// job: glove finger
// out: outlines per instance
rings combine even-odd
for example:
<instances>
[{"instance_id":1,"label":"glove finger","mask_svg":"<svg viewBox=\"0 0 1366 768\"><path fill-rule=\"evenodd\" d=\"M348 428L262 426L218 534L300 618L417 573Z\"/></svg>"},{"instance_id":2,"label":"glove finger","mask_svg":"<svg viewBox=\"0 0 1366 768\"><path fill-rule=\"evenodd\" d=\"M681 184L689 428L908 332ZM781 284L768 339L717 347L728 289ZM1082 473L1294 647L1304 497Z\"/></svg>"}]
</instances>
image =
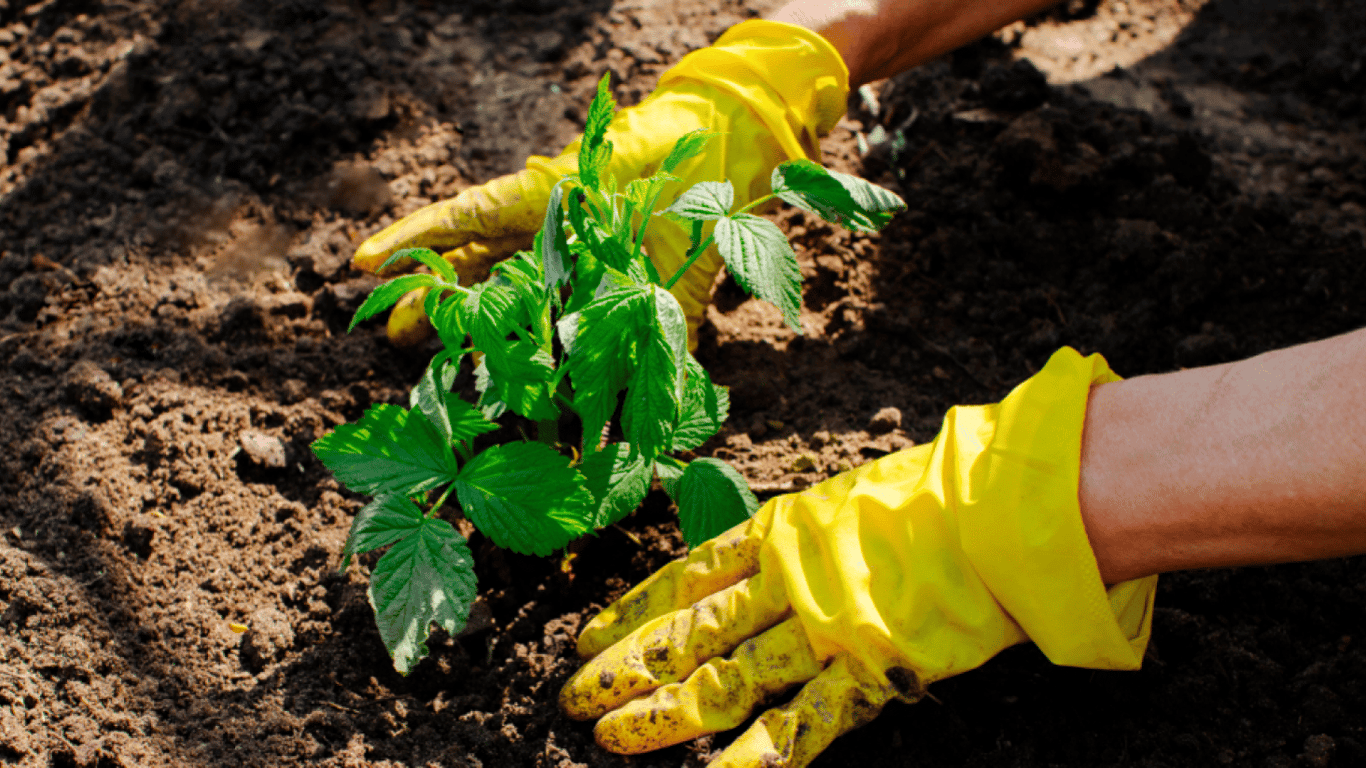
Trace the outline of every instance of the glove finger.
<instances>
[{"instance_id":1,"label":"glove finger","mask_svg":"<svg viewBox=\"0 0 1366 768\"><path fill-rule=\"evenodd\" d=\"M763 631L783 619L787 609L786 601L766 588L763 573L759 574L707 596L688 608L675 611L650 621L585 664L565 685L560 694L560 707L571 717L578 719L597 718L639 696L667 684L684 680L705 661L728 653L746 639Z\"/></svg>"},{"instance_id":2,"label":"glove finger","mask_svg":"<svg viewBox=\"0 0 1366 768\"><path fill-rule=\"evenodd\" d=\"M511 236L470 243L442 255L454 267L461 285L469 286L486 280L493 265L511 256L519 251L529 249L534 242L534 235L519 234Z\"/></svg>"},{"instance_id":3,"label":"glove finger","mask_svg":"<svg viewBox=\"0 0 1366 768\"><path fill-rule=\"evenodd\" d=\"M428 205L394 223L366 240L357 250L351 261L356 268L374 273L392 253L403 248L426 247L441 250L454 249L477 240L494 240L519 236L530 239L541 225L550 188L555 179L540 171L527 170L495 179L485 184L464 190L454 198ZM385 275L402 271L405 265L396 264L385 270Z\"/></svg>"},{"instance_id":4,"label":"glove finger","mask_svg":"<svg viewBox=\"0 0 1366 768\"><path fill-rule=\"evenodd\" d=\"M420 288L403 295L390 311L386 328L388 338L394 345L402 347L415 345L431 337L435 331L424 310L424 302L429 288Z\"/></svg>"},{"instance_id":5,"label":"glove finger","mask_svg":"<svg viewBox=\"0 0 1366 768\"><path fill-rule=\"evenodd\" d=\"M758 766L781 766L785 768L804 768L837 737L871 721L895 694L868 674L861 674L856 663L846 656L840 656L815 678L808 682L790 703L769 710L709 764L708 768L754 768Z\"/></svg>"},{"instance_id":6,"label":"glove finger","mask_svg":"<svg viewBox=\"0 0 1366 768\"><path fill-rule=\"evenodd\" d=\"M798 619L792 618L740 644L728 658L714 658L695 671L683 682L663 686L647 697L634 700L602 717L593 730L599 746L618 754L635 754L684 742L703 735L731 729L741 724L760 703L818 675L823 670Z\"/></svg>"},{"instance_id":7,"label":"glove finger","mask_svg":"<svg viewBox=\"0 0 1366 768\"><path fill-rule=\"evenodd\" d=\"M671 562L637 585L597 615L582 632L578 640L577 651L583 658L592 657L621 640L646 622L669 612L689 607L704 597L753 575L758 572L758 556L761 534L751 520L739 524L695 548L684 558Z\"/></svg>"}]
</instances>

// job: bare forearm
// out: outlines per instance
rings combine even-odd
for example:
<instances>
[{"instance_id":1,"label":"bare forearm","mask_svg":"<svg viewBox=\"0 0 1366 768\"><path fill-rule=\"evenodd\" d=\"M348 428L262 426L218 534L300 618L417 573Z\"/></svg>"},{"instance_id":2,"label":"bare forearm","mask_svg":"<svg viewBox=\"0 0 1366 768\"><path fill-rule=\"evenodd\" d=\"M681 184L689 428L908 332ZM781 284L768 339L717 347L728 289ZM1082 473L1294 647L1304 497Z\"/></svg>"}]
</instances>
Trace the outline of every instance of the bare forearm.
<instances>
[{"instance_id":1,"label":"bare forearm","mask_svg":"<svg viewBox=\"0 0 1366 768\"><path fill-rule=\"evenodd\" d=\"M975 0L968 2L945 0L794 0L772 16L773 20L797 24L822 34L840 52L850 70L852 87L893 75L927 61L983 36L1006 24L1054 4L1059 0Z\"/></svg>"},{"instance_id":2,"label":"bare forearm","mask_svg":"<svg viewBox=\"0 0 1366 768\"><path fill-rule=\"evenodd\" d=\"M1125 380L1097 387L1090 398L1083 437L1079 496L1083 518L1106 583L1167 571L1294 561L1366 553L1366 333L1365 329L1326 340L1272 352L1239 362Z\"/></svg>"}]
</instances>

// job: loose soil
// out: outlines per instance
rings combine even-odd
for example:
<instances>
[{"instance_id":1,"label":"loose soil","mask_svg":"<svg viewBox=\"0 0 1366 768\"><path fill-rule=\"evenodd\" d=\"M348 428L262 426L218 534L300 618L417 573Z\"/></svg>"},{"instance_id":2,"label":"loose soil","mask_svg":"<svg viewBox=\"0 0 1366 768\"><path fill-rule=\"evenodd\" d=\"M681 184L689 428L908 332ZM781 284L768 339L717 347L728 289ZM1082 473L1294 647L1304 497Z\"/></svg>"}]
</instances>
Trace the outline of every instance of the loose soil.
<instances>
[{"instance_id":1,"label":"loose soil","mask_svg":"<svg viewBox=\"0 0 1366 768\"><path fill-rule=\"evenodd\" d=\"M403 402L432 349L393 350L376 321L347 336L344 326L374 281L348 269L355 244L405 213L563 146L577 133L596 78L610 69L622 103L638 102L670 63L776 3L434 0L357 3L298 0L0 0L0 685L0 763L24 766L699 766L733 733L627 760L597 750L588 725L566 720L554 707L556 689L577 666L572 641L581 623L627 587L685 550L658 491L638 514L582 543L572 564L501 554L476 535L482 603L465 635L435 637L433 655L408 679L391 671L365 598L364 562L338 574L340 547L361 499L339 487L306 449L311 440L375 402ZM723 280L698 354L733 391L730 425L698 453L731 460L764 495L804 487L844 468L933 437L948 406L996 401L1064 344L1103 354L1126 376L1230 360L1366 325L1365 9L1345 0L1077 1L863 93L823 146L826 162L899 190L910 206L881 237L853 236L788 210L775 215L796 243L807 283L802 337ZM1140 673L1057 669L1026 645L932 689L936 700L891 707L871 725L835 743L816 766L1350 766L1366 764L1366 557L1316 563L1168 575L1161 580L1152 643Z\"/></svg>"}]
</instances>

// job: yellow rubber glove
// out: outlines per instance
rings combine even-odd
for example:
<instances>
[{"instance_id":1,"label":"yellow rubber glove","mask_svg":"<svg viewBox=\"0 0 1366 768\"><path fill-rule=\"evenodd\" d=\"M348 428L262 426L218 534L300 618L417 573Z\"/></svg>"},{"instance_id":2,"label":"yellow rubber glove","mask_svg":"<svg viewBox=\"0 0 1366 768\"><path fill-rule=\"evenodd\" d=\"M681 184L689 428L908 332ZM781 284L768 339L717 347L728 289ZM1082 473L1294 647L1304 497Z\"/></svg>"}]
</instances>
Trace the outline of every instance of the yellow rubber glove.
<instances>
[{"instance_id":1,"label":"yellow rubber glove","mask_svg":"<svg viewBox=\"0 0 1366 768\"><path fill-rule=\"evenodd\" d=\"M606 135L615 144L609 171L622 185L655 172L680 136L697 128L718 132L702 155L684 163L675 173L683 181L666 188L660 199L665 204L698 181L732 180L737 206L768 193L771 170L785 160L807 157L819 161L817 138L829 132L844 112L849 73L837 51L817 33L786 23L752 20L731 27L713 46L691 53L661 77L655 91L639 105L618 112ZM394 251L412 246L451 250L445 254L465 284L484 279L491 264L529 246L541 226L550 191L559 179L577 171L578 140L556 158L530 157L524 170L466 190L450 200L426 206L368 239L355 253L353 265L373 273ZM692 346L722 260L714 247L671 289L686 313ZM666 279L682 265L689 238L680 226L661 217L652 222L645 246L660 275ZM397 343L414 343L431 333L422 310L422 295L414 292L392 309L388 336ZM413 265L395 264L393 272Z\"/></svg>"},{"instance_id":2,"label":"yellow rubber glove","mask_svg":"<svg viewBox=\"0 0 1366 768\"><path fill-rule=\"evenodd\" d=\"M1081 519L1077 495L1081 433L1090 387L1117 379L1099 355L1084 358L1067 347L998 405L952 408L936 441L881 458L804 491L771 499L755 516L658 571L596 617L579 637L578 652L592 658L563 688L559 703L572 718L601 718L594 730L598 744L616 753L640 753L737 726L768 697L804 683L791 703L767 711L710 765L715 766L805 766L837 736L872 719L892 697L915 702L933 682L975 668L1009 646L1032 639L1054 663L1105 669L1138 669L1148 640L1156 576L1104 587Z\"/></svg>"}]
</instances>

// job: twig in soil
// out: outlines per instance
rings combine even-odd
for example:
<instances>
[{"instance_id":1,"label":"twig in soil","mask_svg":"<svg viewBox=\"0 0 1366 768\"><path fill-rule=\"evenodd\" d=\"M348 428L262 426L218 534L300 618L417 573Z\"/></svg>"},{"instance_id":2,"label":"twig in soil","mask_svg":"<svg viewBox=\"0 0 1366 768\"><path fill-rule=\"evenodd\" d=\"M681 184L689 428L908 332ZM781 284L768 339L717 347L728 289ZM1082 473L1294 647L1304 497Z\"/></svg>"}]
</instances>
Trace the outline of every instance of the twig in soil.
<instances>
[{"instance_id":1,"label":"twig in soil","mask_svg":"<svg viewBox=\"0 0 1366 768\"><path fill-rule=\"evenodd\" d=\"M643 543L639 537L619 525L614 523L612 527L619 531L639 547L644 547Z\"/></svg>"}]
</instances>

